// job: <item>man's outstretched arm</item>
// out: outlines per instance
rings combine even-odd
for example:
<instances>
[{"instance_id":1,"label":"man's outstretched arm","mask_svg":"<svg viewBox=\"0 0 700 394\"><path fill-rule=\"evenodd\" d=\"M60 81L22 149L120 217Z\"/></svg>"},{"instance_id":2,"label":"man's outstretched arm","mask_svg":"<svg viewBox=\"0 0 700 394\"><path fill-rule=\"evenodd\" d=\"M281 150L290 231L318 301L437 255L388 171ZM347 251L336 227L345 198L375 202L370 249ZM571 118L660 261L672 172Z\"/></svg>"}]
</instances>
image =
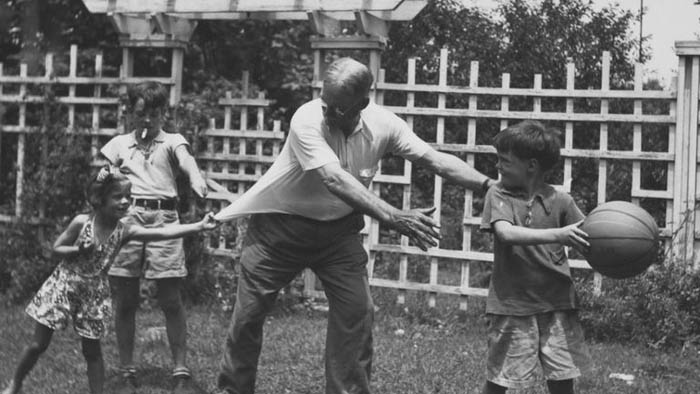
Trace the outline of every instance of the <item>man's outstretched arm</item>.
<instances>
[{"instance_id":1,"label":"man's outstretched arm","mask_svg":"<svg viewBox=\"0 0 700 394\"><path fill-rule=\"evenodd\" d=\"M342 169L339 163L333 162L314 170L328 189L332 193L359 212L370 216L386 224L412 239L415 244L424 250L438 244L435 240L441 237L435 229L439 227L438 223L429 216L435 208L404 210L393 207L366 188L363 184L349 173Z\"/></svg>"},{"instance_id":2,"label":"man's outstretched arm","mask_svg":"<svg viewBox=\"0 0 700 394\"><path fill-rule=\"evenodd\" d=\"M496 181L483 174L470 165L453 155L441 152L431 148L420 158L414 161L415 164L426 168L438 175L450 181L475 191L485 191Z\"/></svg>"}]
</instances>

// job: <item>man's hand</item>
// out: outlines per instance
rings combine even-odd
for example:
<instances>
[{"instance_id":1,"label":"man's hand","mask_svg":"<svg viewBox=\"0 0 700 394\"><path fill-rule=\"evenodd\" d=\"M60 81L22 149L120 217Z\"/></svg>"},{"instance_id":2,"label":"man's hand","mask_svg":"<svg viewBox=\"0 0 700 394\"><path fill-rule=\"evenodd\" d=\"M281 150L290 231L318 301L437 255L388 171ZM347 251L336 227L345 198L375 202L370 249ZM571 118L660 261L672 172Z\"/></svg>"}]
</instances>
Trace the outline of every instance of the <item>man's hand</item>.
<instances>
[{"instance_id":1,"label":"man's hand","mask_svg":"<svg viewBox=\"0 0 700 394\"><path fill-rule=\"evenodd\" d=\"M203 198L205 198L208 193L208 187L205 181L202 177L191 177L190 181L192 190L196 193L198 197Z\"/></svg>"},{"instance_id":2,"label":"man's hand","mask_svg":"<svg viewBox=\"0 0 700 394\"><path fill-rule=\"evenodd\" d=\"M437 246L437 239L441 239L440 234L435 230L439 228L439 224L433 220L430 215L437 209L433 206L432 208L422 209L402 210L392 216L387 223L390 227L407 236L419 247L424 251L431 247Z\"/></svg>"},{"instance_id":3,"label":"man's hand","mask_svg":"<svg viewBox=\"0 0 700 394\"><path fill-rule=\"evenodd\" d=\"M572 247L584 255L588 253L591 244L587 240L588 236L580 227L584 220L582 220L573 224L560 228L560 232L558 236L559 243Z\"/></svg>"}]
</instances>

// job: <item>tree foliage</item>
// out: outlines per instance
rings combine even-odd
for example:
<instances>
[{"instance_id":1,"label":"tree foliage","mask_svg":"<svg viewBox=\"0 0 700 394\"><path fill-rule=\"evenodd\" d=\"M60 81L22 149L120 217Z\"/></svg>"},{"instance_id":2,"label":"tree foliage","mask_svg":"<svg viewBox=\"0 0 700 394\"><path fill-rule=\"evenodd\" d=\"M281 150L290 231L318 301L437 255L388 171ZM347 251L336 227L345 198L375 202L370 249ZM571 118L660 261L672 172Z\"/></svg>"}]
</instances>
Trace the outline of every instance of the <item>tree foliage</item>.
<instances>
[{"instance_id":1,"label":"tree foliage","mask_svg":"<svg viewBox=\"0 0 700 394\"><path fill-rule=\"evenodd\" d=\"M37 70L45 53L63 50L74 44L84 48L113 47L118 47L117 35L104 14L99 15L91 14L81 0L9 0L0 3L0 61L7 59L16 59L27 64L30 74Z\"/></svg>"},{"instance_id":2,"label":"tree foliage","mask_svg":"<svg viewBox=\"0 0 700 394\"><path fill-rule=\"evenodd\" d=\"M453 84L467 85L470 60L480 61L480 86L500 86L501 73L510 73L512 87L531 87L534 73L543 73L543 88L565 88L566 65L570 58L575 63L577 71L577 88L600 87L600 59L603 51L611 52L612 86L624 86L632 79L634 67L633 51L639 44L630 32L636 16L614 4L596 11L591 0L542 0L538 2L528 2L516 0L502 0L495 11L488 13L476 7L467 8L455 0L432 0L414 20L392 27L389 43L383 59L389 77L400 79L406 72L406 59L413 57L420 59L422 71L436 75L440 49L447 48L451 53L450 73Z\"/></svg>"}]
</instances>

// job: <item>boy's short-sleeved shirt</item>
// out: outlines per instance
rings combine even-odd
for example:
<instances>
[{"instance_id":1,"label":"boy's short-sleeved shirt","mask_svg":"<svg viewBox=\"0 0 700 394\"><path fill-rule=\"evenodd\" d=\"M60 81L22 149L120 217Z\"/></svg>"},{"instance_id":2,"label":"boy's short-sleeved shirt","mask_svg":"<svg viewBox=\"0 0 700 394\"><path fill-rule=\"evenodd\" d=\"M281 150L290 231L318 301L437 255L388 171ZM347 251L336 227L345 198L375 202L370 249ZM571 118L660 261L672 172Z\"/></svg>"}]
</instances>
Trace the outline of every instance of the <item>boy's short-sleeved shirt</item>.
<instances>
[{"instance_id":1,"label":"boy's short-sleeved shirt","mask_svg":"<svg viewBox=\"0 0 700 394\"><path fill-rule=\"evenodd\" d=\"M577 309L577 302L575 292L567 257L563 245L556 243L532 245L516 245L504 244L494 236L494 262L487 300L486 313L522 316L558 310ZM482 230L491 231L495 222L504 220L514 225L539 229L564 227L582 220L584 216L569 194L556 190L550 185L546 185L536 193L535 197L530 201L526 194L506 189L499 183L490 189L486 195L481 225Z\"/></svg>"},{"instance_id":2,"label":"boy's short-sleeved shirt","mask_svg":"<svg viewBox=\"0 0 700 394\"><path fill-rule=\"evenodd\" d=\"M120 158L122 162L120 167L126 174L132 184L132 198L165 199L177 198L176 171L178 166L175 151L180 145L185 145L189 150L189 144L182 135L174 133L167 133L161 130L153 140L151 145L145 149L140 149L136 139L135 132L116 136L101 148L101 152L112 164L116 164Z\"/></svg>"},{"instance_id":3,"label":"boy's short-sleeved shirt","mask_svg":"<svg viewBox=\"0 0 700 394\"><path fill-rule=\"evenodd\" d=\"M217 214L216 219L225 221L244 214L260 213L287 213L323 221L334 220L352 213L353 209L337 196L331 193L314 170L335 162L366 186L370 184L378 169L378 163L385 154L392 153L412 161L423 156L431 147L415 135L406 122L390 111L372 102L360 113L360 120L355 130L347 138L340 130L330 130L324 118L320 99L315 99L301 106L295 113L291 121L289 135L279 156L265 174L240 198Z\"/></svg>"}]
</instances>

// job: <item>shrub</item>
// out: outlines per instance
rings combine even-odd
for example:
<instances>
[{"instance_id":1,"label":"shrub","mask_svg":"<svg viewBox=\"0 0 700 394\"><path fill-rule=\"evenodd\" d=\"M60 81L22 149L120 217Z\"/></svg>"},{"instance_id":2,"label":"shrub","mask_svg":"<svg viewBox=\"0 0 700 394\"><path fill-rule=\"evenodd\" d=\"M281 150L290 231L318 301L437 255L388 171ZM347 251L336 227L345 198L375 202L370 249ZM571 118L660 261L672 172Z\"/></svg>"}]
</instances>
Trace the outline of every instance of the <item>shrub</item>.
<instances>
[{"instance_id":1,"label":"shrub","mask_svg":"<svg viewBox=\"0 0 700 394\"><path fill-rule=\"evenodd\" d=\"M21 221L12 225L3 232L3 240L0 244L0 278L0 292L6 293L10 301L17 302L23 302L35 293L54 268L57 262L50 257L51 249L39 239L36 226Z\"/></svg>"},{"instance_id":2,"label":"shrub","mask_svg":"<svg viewBox=\"0 0 700 394\"><path fill-rule=\"evenodd\" d=\"M66 121L62 115L64 111L60 104L55 101L50 87L44 87L45 102L28 116L38 119L40 133L31 133L26 135L22 206L22 215L13 223L4 228L2 242L0 242L0 254L3 258L0 264L0 291L8 294L10 300L17 301L24 300L35 292L58 262L51 257L51 244L71 218L78 212L86 211L83 191L90 172L90 153L89 136L85 133L76 132L69 135L65 134ZM40 224L36 224L34 218L39 218Z\"/></svg>"},{"instance_id":3,"label":"shrub","mask_svg":"<svg viewBox=\"0 0 700 394\"><path fill-rule=\"evenodd\" d=\"M594 295L592 281L579 283L580 294L582 303L581 316L588 335L599 340L619 340L643 343L656 347L673 347L694 344L700 339L700 271L695 270L683 261L674 261L652 266L646 273L633 278L622 280L604 279L602 295Z\"/></svg>"}]
</instances>

